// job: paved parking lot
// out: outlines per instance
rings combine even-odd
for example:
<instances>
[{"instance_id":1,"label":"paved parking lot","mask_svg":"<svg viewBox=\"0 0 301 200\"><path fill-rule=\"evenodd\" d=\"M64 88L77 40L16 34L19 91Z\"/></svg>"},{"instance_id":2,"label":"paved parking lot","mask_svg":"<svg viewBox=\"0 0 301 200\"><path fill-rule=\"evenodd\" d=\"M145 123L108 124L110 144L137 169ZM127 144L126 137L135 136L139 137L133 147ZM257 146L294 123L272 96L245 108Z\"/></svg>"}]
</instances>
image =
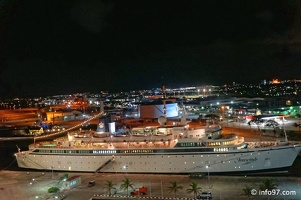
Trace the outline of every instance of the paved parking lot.
<instances>
[{"instance_id":1,"label":"paved parking lot","mask_svg":"<svg viewBox=\"0 0 301 200\"><path fill-rule=\"evenodd\" d=\"M142 174L122 174L68 173L69 177L80 174L82 183L74 188L69 190L62 191L61 195L65 195L65 199L76 200L88 200L94 197L97 199L108 199L108 193L105 188L106 181L111 181L116 184L117 192L113 198L125 199L126 191L120 189L120 185L126 177L137 187L144 186L148 188L148 194L143 198L158 199L162 198L169 199L174 198L174 193L169 191L170 181L177 181L179 185L183 186L183 189L178 191L176 196L181 199L193 199L193 194L188 194L186 190L194 180L203 191L211 191L213 195L213 199L240 199L269 199L301 199L301 178L281 176L282 177L268 177L279 186L274 195L262 192L259 196L259 187L265 177L243 176L217 176L211 175L198 179L192 179L185 175L156 175L150 174L146 175ZM51 195L47 192L50 187L56 186L60 187L62 184L58 182L64 173L39 172L11 171L0 171L0 200L5 200L12 199L16 200L44 199L51 199ZM255 195L248 197L245 195L243 190L247 185L252 189ZM87 187L90 180L95 180L96 184L92 187Z\"/></svg>"}]
</instances>

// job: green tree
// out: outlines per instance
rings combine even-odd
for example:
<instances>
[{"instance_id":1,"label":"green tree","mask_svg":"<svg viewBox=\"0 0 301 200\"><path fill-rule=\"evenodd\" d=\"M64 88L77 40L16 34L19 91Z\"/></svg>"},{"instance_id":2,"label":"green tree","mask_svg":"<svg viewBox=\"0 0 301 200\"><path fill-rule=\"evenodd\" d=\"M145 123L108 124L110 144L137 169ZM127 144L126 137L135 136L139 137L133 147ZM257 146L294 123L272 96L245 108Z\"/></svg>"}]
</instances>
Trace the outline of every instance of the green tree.
<instances>
[{"instance_id":1,"label":"green tree","mask_svg":"<svg viewBox=\"0 0 301 200\"><path fill-rule=\"evenodd\" d=\"M128 196L128 192L129 188L132 188L133 189L134 184L127 178L125 178L122 182L120 186L120 189L128 191L127 192L127 196Z\"/></svg>"},{"instance_id":2,"label":"green tree","mask_svg":"<svg viewBox=\"0 0 301 200\"><path fill-rule=\"evenodd\" d=\"M170 182L171 186L170 185L169 190L170 194L172 191L174 193L174 197L178 196L177 195L177 193L178 191L183 189L183 186L177 184L179 183L175 181L172 181Z\"/></svg>"},{"instance_id":3,"label":"green tree","mask_svg":"<svg viewBox=\"0 0 301 200\"><path fill-rule=\"evenodd\" d=\"M252 188L250 186L246 185L245 184L245 188L243 188L244 195L245 195L249 198L252 194L251 195Z\"/></svg>"},{"instance_id":4,"label":"green tree","mask_svg":"<svg viewBox=\"0 0 301 200\"><path fill-rule=\"evenodd\" d=\"M48 193L55 193L59 191L59 188L55 187L52 187L48 189Z\"/></svg>"},{"instance_id":5,"label":"green tree","mask_svg":"<svg viewBox=\"0 0 301 200\"><path fill-rule=\"evenodd\" d=\"M188 194L193 193L194 194L194 198L196 198L197 194L202 191L202 188L200 187L198 187L198 183L194 182L192 182L189 186L188 190L187 188L186 191Z\"/></svg>"},{"instance_id":6,"label":"green tree","mask_svg":"<svg viewBox=\"0 0 301 200\"><path fill-rule=\"evenodd\" d=\"M278 185L274 183L272 179L267 178L263 180L262 183L259 188L261 191L266 190L270 190L268 191L275 189L277 189Z\"/></svg>"},{"instance_id":7,"label":"green tree","mask_svg":"<svg viewBox=\"0 0 301 200\"><path fill-rule=\"evenodd\" d=\"M113 193L115 194L117 189L116 188L115 186L117 185L115 184L111 181L108 180L105 185L104 188L105 188L111 197L112 193L112 190L116 191Z\"/></svg>"},{"instance_id":8,"label":"green tree","mask_svg":"<svg viewBox=\"0 0 301 200\"><path fill-rule=\"evenodd\" d=\"M63 174L65 175L61 176L58 182L59 183L62 181L64 181L68 179L69 177L69 175L67 174Z\"/></svg>"}]
</instances>

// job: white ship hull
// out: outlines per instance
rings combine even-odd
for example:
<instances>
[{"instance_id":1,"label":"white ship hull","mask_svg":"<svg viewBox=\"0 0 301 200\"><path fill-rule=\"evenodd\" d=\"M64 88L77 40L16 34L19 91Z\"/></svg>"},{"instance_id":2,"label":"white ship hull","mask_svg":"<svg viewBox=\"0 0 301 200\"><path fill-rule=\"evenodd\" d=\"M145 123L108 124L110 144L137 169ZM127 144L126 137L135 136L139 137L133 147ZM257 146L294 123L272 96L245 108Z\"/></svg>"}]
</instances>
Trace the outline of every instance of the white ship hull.
<instances>
[{"instance_id":1,"label":"white ship hull","mask_svg":"<svg viewBox=\"0 0 301 200\"><path fill-rule=\"evenodd\" d=\"M49 154L37 153L30 151L20 152L16 154L17 164L22 168L26 168L44 170L73 171L82 172L97 172L122 173L201 173L240 173L257 172L282 171L292 166L301 149L301 145L291 145L287 146L271 146L267 148L259 148L243 149L224 152L222 150L217 152L200 152L198 147L194 148L185 148L185 152L182 148L173 148L173 150L166 149L168 152L164 152L165 149L159 149L155 154L149 149L132 149L126 153L119 153L114 150L103 149L93 150L93 154L77 154L70 152L70 154L60 154L57 148L55 153ZM129 150L124 148L124 151Z\"/></svg>"}]
</instances>

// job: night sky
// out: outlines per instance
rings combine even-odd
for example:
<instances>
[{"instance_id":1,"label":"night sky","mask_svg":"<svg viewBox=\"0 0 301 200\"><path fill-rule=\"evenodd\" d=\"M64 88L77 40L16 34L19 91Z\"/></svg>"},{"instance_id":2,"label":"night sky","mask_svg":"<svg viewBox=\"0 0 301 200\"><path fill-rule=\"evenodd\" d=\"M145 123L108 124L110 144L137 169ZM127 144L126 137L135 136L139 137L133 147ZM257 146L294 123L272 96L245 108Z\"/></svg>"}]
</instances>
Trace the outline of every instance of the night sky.
<instances>
[{"instance_id":1,"label":"night sky","mask_svg":"<svg viewBox=\"0 0 301 200\"><path fill-rule=\"evenodd\" d=\"M139 1L119 0L58 0L1 0L0 6L0 96L32 96L58 94L70 94L79 92L122 91L141 89L148 89L160 87L164 83L167 87L194 86L209 84L217 85L237 83L258 83L264 79L300 79L301 71L301 1L295 0L227 0L211 1L195 0L169 1L143 0Z\"/></svg>"}]
</instances>

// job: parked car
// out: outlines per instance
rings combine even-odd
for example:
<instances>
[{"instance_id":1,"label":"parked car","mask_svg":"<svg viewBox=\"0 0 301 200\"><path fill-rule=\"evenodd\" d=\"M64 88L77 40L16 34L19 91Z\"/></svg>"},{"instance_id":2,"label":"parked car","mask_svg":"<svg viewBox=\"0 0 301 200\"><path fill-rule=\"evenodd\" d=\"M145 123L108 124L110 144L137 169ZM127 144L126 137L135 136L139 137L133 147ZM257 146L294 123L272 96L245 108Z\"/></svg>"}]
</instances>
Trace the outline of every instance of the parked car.
<instances>
[{"instance_id":1,"label":"parked car","mask_svg":"<svg viewBox=\"0 0 301 200\"><path fill-rule=\"evenodd\" d=\"M196 179L205 178L206 177L206 173L191 173L190 175L189 173L189 178Z\"/></svg>"},{"instance_id":2,"label":"parked car","mask_svg":"<svg viewBox=\"0 0 301 200\"><path fill-rule=\"evenodd\" d=\"M131 195L146 195L147 193L147 188L145 187L142 187L134 189L131 193Z\"/></svg>"},{"instance_id":3,"label":"parked car","mask_svg":"<svg viewBox=\"0 0 301 200\"><path fill-rule=\"evenodd\" d=\"M95 181L93 181L95 180L91 181L88 183L88 187L96 186L95 185Z\"/></svg>"},{"instance_id":4,"label":"parked car","mask_svg":"<svg viewBox=\"0 0 301 200\"><path fill-rule=\"evenodd\" d=\"M199 194L196 199L199 200L212 199L212 193L210 192L203 192Z\"/></svg>"}]
</instances>

